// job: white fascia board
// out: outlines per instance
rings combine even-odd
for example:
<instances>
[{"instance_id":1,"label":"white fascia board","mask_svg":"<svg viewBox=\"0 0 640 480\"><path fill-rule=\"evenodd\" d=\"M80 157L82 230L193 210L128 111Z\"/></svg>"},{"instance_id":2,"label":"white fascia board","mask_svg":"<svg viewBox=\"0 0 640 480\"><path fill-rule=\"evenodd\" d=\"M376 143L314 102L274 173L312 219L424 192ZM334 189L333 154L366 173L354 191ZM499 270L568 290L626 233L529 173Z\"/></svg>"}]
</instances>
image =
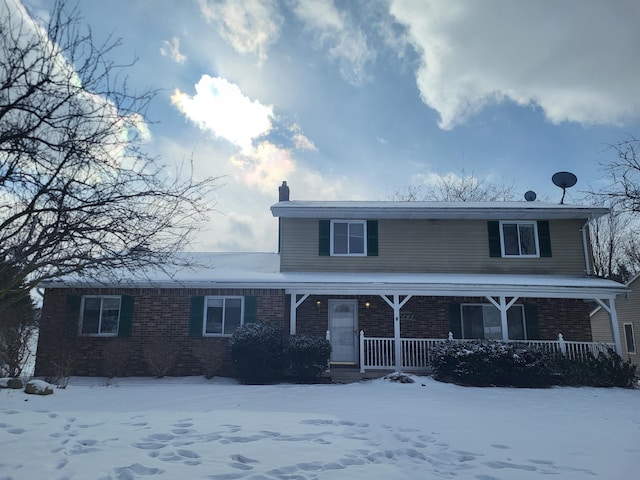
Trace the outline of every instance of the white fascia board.
<instances>
[{"instance_id":1,"label":"white fascia board","mask_svg":"<svg viewBox=\"0 0 640 480\"><path fill-rule=\"evenodd\" d=\"M472 219L479 220L522 219L531 220L550 219L589 219L601 217L609 212L607 208L587 206L564 205L538 202L365 202L321 202L288 201L275 204L271 208L273 217L290 218L359 219Z\"/></svg>"}]
</instances>

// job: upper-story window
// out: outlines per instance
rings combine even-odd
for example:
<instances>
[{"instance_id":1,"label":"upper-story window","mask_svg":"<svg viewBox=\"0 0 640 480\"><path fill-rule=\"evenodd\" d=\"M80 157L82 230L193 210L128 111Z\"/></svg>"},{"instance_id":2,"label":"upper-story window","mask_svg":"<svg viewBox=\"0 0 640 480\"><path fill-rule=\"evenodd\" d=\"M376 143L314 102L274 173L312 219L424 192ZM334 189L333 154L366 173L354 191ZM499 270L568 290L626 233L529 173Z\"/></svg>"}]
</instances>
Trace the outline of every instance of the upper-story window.
<instances>
[{"instance_id":1,"label":"upper-story window","mask_svg":"<svg viewBox=\"0 0 640 480\"><path fill-rule=\"evenodd\" d=\"M331 224L331 255L341 255L362 256L366 255L366 221L346 221L334 220Z\"/></svg>"},{"instance_id":2,"label":"upper-story window","mask_svg":"<svg viewBox=\"0 0 640 480\"><path fill-rule=\"evenodd\" d=\"M318 226L318 252L319 256L334 256L373 257L378 256L378 220L338 220L320 219Z\"/></svg>"},{"instance_id":3,"label":"upper-story window","mask_svg":"<svg viewBox=\"0 0 640 480\"><path fill-rule=\"evenodd\" d=\"M502 250L502 255L505 256L538 257L538 238L536 222L500 222L500 230Z\"/></svg>"},{"instance_id":4,"label":"upper-story window","mask_svg":"<svg viewBox=\"0 0 640 480\"><path fill-rule=\"evenodd\" d=\"M118 335L118 327L120 318L121 300L121 296L83 296L81 303L80 331L82 335L113 336Z\"/></svg>"},{"instance_id":5,"label":"upper-story window","mask_svg":"<svg viewBox=\"0 0 640 480\"><path fill-rule=\"evenodd\" d=\"M513 221L489 221L487 225L488 229L489 243L489 253L491 257L526 258L551 257L551 239L549 221L530 221L517 220Z\"/></svg>"}]
</instances>

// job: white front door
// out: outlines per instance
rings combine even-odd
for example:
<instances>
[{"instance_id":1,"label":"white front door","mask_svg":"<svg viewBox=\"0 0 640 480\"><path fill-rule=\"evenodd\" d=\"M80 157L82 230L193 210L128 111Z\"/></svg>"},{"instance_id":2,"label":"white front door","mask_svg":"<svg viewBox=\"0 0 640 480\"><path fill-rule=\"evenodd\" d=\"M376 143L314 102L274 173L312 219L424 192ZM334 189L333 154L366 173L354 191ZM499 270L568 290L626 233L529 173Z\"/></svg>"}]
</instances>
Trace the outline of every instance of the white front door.
<instances>
[{"instance_id":1,"label":"white front door","mask_svg":"<svg viewBox=\"0 0 640 480\"><path fill-rule=\"evenodd\" d=\"M329 323L330 339L332 348L331 357L331 362L352 363L356 363L357 357L357 300L329 300Z\"/></svg>"}]
</instances>

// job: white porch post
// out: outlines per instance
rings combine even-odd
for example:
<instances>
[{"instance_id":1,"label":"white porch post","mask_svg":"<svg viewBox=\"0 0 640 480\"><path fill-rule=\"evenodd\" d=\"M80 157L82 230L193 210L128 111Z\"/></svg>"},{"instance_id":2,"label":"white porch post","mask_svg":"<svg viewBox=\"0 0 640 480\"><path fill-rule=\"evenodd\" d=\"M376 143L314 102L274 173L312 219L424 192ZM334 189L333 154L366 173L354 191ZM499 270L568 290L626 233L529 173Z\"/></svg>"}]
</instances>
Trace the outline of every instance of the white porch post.
<instances>
[{"instance_id":1,"label":"white porch post","mask_svg":"<svg viewBox=\"0 0 640 480\"><path fill-rule=\"evenodd\" d=\"M393 302L385 295L381 295L381 298L384 299L387 304L393 308L394 322L394 345L395 367L395 371L399 373L402 369L402 354L401 347L400 324L400 310L412 296L408 295L400 302L398 293L393 295Z\"/></svg>"},{"instance_id":2,"label":"white porch post","mask_svg":"<svg viewBox=\"0 0 640 480\"><path fill-rule=\"evenodd\" d=\"M616 353L621 356L623 355L616 309L615 304L615 298L613 297L608 299L608 305L605 299L600 299L596 298L595 301L609 314L611 326L612 336L614 341Z\"/></svg>"},{"instance_id":3,"label":"white porch post","mask_svg":"<svg viewBox=\"0 0 640 480\"><path fill-rule=\"evenodd\" d=\"M507 313L509 309L517 301L519 297L513 297L507 304L505 296L499 296L499 303L491 296L485 297L500 311L501 317L502 341L508 341L508 318Z\"/></svg>"},{"instance_id":4,"label":"white porch post","mask_svg":"<svg viewBox=\"0 0 640 480\"><path fill-rule=\"evenodd\" d=\"M309 294L304 294L301 299L298 300L298 294L293 293L295 294L291 294L290 309L290 336L296 335L297 327L297 308L308 298Z\"/></svg>"}]
</instances>

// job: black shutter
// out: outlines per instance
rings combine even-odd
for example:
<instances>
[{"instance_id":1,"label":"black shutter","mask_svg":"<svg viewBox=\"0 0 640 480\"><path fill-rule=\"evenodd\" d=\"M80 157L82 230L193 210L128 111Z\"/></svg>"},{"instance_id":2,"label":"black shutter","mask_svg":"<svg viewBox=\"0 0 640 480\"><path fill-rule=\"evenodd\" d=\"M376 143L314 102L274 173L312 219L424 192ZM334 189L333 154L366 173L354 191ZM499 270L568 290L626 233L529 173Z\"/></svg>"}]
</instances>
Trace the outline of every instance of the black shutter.
<instances>
[{"instance_id":1,"label":"black shutter","mask_svg":"<svg viewBox=\"0 0 640 480\"><path fill-rule=\"evenodd\" d=\"M502 257L501 251L500 232L500 226L498 221L488 221L487 224L488 233L489 253L490 257Z\"/></svg>"},{"instance_id":2,"label":"black shutter","mask_svg":"<svg viewBox=\"0 0 640 480\"><path fill-rule=\"evenodd\" d=\"M527 336L527 340L539 340L540 338L539 332L538 315L538 309L537 304L531 303L525 303L524 306L526 326Z\"/></svg>"},{"instance_id":3,"label":"black shutter","mask_svg":"<svg viewBox=\"0 0 640 480\"><path fill-rule=\"evenodd\" d=\"M253 296L246 296L244 303L244 324L251 323L255 323L257 320L257 297Z\"/></svg>"},{"instance_id":4,"label":"black shutter","mask_svg":"<svg viewBox=\"0 0 640 480\"><path fill-rule=\"evenodd\" d=\"M319 245L318 249L319 253L319 256L330 256L330 233L331 227L330 220L319 220Z\"/></svg>"},{"instance_id":5,"label":"black shutter","mask_svg":"<svg viewBox=\"0 0 640 480\"><path fill-rule=\"evenodd\" d=\"M551 247L551 243L549 223L548 221L538 221L537 226L539 242L540 257L552 257Z\"/></svg>"},{"instance_id":6,"label":"black shutter","mask_svg":"<svg viewBox=\"0 0 640 480\"><path fill-rule=\"evenodd\" d=\"M72 337L79 334L81 332L80 319L81 296L77 295L68 295L66 299L66 323L63 328L66 335L70 335Z\"/></svg>"},{"instance_id":7,"label":"black shutter","mask_svg":"<svg viewBox=\"0 0 640 480\"><path fill-rule=\"evenodd\" d=\"M191 298L191 303L189 319L189 337L203 337L203 326L204 304L204 296L195 296Z\"/></svg>"},{"instance_id":8,"label":"black shutter","mask_svg":"<svg viewBox=\"0 0 640 480\"><path fill-rule=\"evenodd\" d=\"M132 333L132 325L134 306L134 296L124 295L121 298L120 319L118 329L118 337L130 337Z\"/></svg>"},{"instance_id":9,"label":"black shutter","mask_svg":"<svg viewBox=\"0 0 640 480\"><path fill-rule=\"evenodd\" d=\"M367 220L367 256L378 256L378 220Z\"/></svg>"},{"instance_id":10,"label":"black shutter","mask_svg":"<svg viewBox=\"0 0 640 480\"><path fill-rule=\"evenodd\" d=\"M461 307L461 303L453 302L449 304L449 328L454 338L458 339L462 339L462 324Z\"/></svg>"}]
</instances>

